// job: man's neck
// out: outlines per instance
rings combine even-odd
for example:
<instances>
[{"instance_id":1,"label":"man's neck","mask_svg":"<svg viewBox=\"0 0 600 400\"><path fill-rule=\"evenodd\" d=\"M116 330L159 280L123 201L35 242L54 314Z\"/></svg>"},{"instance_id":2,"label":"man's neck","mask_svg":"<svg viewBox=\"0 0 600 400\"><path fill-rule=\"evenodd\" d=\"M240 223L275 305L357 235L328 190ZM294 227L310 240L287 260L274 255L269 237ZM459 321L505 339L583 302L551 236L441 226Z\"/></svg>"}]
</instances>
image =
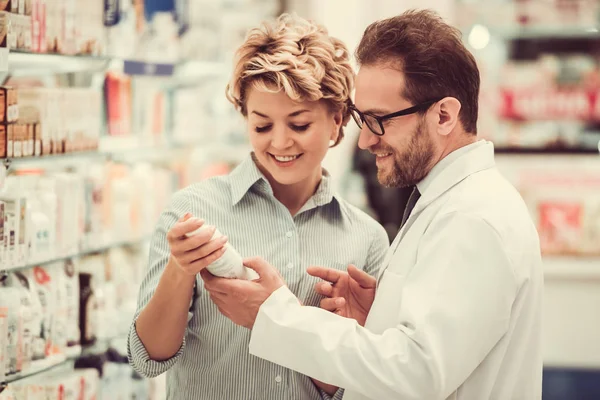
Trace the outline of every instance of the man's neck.
<instances>
[{"instance_id":1,"label":"man's neck","mask_svg":"<svg viewBox=\"0 0 600 400\"><path fill-rule=\"evenodd\" d=\"M451 153L459 149L474 143L479 140L478 136L475 134L460 132L456 132L452 137L447 143L440 156L436 164L447 156Z\"/></svg>"}]
</instances>

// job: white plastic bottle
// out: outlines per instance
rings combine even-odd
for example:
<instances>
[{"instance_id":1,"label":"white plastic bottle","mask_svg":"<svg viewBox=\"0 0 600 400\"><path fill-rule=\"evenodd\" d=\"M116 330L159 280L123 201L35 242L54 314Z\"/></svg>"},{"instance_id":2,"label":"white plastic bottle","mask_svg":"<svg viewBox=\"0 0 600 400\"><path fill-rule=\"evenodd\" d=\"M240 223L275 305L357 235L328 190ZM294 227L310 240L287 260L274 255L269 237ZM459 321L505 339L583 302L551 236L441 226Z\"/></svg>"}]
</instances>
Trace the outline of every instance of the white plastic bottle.
<instances>
[{"instance_id":1,"label":"white plastic bottle","mask_svg":"<svg viewBox=\"0 0 600 400\"><path fill-rule=\"evenodd\" d=\"M29 203L31 214L30 222L31 226L29 230L31 245L30 258L30 262L40 262L50 260L50 220L47 215L43 212L41 204L38 199L30 198Z\"/></svg>"},{"instance_id":2,"label":"white plastic bottle","mask_svg":"<svg viewBox=\"0 0 600 400\"><path fill-rule=\"evenodd\" d=\"M49 221L48 238L48 250L46 254L47 259L52 259L58 255L58 215L59 199L57 195L55 181L50 177L43 177L38 184L38 198L44 211L48 217Z\"/></svg>"},{"instance_id":3,"label":"white plastic bottle","mask_svg":"<svg viewBox=\"0 0 600 400\"><path fill-rule=\"evenodd\" d=\"M246 279L248 280L255 279L256 275L254 271L247 268L243 265L243 260L240 254L227 242L224 247L225 251L221 257L209 265L207 269L210 273L216 276L225 278ZM185 235L188 237L194 236L211 229L211 225L204 225L196 230ZM213 240L223 236L217 229L210 240Z\"/></svg>"}]
</instances>

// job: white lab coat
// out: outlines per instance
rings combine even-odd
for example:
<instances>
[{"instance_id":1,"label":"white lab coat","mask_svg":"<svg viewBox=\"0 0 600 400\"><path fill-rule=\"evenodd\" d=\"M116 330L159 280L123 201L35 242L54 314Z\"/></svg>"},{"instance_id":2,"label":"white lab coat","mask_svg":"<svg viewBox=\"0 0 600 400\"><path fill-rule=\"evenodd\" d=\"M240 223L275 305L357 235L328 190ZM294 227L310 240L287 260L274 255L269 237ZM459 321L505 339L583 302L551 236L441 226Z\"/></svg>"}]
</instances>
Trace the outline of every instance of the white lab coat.
<instances>
[{"instance_id":1,"label":"white lab coat","mask_svg":"<svg viewBox=\"0 0 600 400\"><path fill-rule=\"evenodd\" d=\"M374 301L364 328L355 322L317 308L301 306L288 288L280 288L261 307L253 329L250 345L251 354L346 389L344 400L374 399L431 400L535 400L541 398L542 365L541 342L541 322L543 275L538 236L524 203L518 193L495 169L493 144L486 142L477 142L451 154L438 164L418 187L422 194L406 224L390 247L387 267L381 274Z\"/></svg>"}]
</instances>

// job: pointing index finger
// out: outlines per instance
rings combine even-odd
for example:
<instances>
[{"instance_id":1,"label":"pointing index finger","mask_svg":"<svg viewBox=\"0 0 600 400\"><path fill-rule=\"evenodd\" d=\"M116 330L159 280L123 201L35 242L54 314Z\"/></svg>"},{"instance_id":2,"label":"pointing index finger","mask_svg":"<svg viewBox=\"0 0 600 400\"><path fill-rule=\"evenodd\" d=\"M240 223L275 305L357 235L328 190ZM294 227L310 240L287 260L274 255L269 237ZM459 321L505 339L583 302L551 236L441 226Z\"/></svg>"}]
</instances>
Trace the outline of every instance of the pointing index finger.
<instances>
[{"instance_id":1,"label":"pointing index finger","mask_svg":"<svg viewBox=\"0 0 600 400\"><path fill-rule=\"evenodd\" d=\"M327 281L331 283L336 283L340 279L341 275L340 271L334 269L317 266L312 266L307 268L307 273L312 276L320 278Z\"/></svg>"}]
</instances>

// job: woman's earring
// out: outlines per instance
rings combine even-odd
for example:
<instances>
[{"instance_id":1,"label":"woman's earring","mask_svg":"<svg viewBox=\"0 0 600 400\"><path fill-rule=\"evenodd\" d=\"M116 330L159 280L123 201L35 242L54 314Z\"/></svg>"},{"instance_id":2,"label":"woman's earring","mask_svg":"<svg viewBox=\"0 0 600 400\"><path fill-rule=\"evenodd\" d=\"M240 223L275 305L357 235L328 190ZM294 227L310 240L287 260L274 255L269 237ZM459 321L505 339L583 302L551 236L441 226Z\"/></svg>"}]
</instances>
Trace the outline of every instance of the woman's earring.
<instances>
[{"instance_id":1,"label":"woman's earring","mask_svg":"<svg viewBox=\"0 0 600 400\"><path fill-rule=\"evenodd\" d=\"M334 132L334 137L337 139L330 139L329 144L329 148L331 148L335 146L337 144L339 136L339 132L335 131Z\"/></svg>"}]
</instances>

